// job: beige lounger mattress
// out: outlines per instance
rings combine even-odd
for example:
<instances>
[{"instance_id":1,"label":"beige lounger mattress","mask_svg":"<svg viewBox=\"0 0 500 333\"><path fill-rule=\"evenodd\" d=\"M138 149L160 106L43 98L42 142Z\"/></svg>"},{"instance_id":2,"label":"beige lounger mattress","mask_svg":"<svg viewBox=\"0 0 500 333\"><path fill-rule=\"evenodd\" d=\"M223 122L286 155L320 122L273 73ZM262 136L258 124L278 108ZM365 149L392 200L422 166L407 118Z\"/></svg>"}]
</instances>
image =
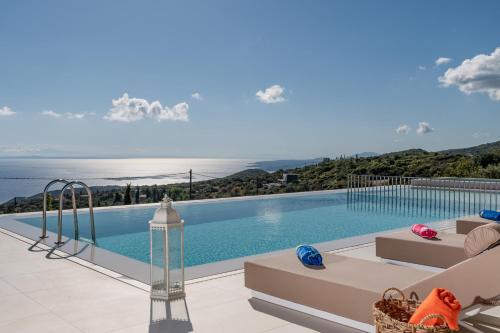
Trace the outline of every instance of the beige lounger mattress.
<instances>
[{"instance_id":1,"label":"beige lounger mattress","mask_svg":"<svg viewBox=\"0 0 500 333\"><path fill-rule=\"evenodd\" d=\"M465 235L440 232L437 239L433 240L428 240L416 235L408 229L407 231L399 232L387 235L376 237L376 255L381 258L406 262L423 265L442 268L447 268L452 266L467 259L464 248Z\"/></svg>"},{"instance_id":2,"label":"beige lounger mattress","mask_svg":"<svg viewBox=\"0 0 500 333\"><path fill-rule=\"evenodd\" d=\"M396 287L402 289L432 275L432 273L405 267L391 265L333 254L323 254L325 269L316 269L305 267L297 258L294 252L290 251L289 253L267 257L245 262L245 286L250 289L292 302L305 305L320 310L366 323L372 323L371 310L374 302L380 299L382 293L389 287Z\"/></svg>"}]
</instances>

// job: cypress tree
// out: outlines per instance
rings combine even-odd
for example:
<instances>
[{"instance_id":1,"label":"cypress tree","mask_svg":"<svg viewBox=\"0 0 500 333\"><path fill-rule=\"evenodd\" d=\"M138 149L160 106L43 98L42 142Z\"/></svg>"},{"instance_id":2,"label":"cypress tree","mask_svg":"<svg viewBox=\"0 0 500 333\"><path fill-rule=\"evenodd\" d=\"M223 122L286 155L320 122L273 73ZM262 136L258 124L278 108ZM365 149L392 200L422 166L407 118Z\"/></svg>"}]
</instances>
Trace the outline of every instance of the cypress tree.
<instances>
[{"instance_id":1,"label":"cypress tree","mask_svg":"<svg viewBox=\"0 0 500 333\"><path fill-rule=\"evenodd\" d=\"M140 190L139 186L136 186L135 195L135 204L139 204L140 202Z\"/></svg>"},{"instance_id":2,"label":"cypress tree","mask_svg":"<svg viewBox=\"0 0 500 333\"><path fill-rule=\"evenodd\" d=\"M47 210L49 211L53 209L53 207L52 209L53 199L50 193L48 193L47 196Z\"/></svg>"},{"instance_id":3,"label":"cypress tree","mask_svg":"<svg viewBox=\"0 0 500 333\"><path fill-rule=\"evenodd\" d=\"M124 197L124 204L126 205L130 205L132 203L131 194L131 185L129 182L126 186Z\"/></svg>"},{"instance_id":4,"label":"cypress tree","mask_svg":"<svg viewBox=\"0 0 500 333\"><path fill-rule=\"evenodd\" d=\"M159 201L158 196L158 189L156 184L152 186L152 198L153 202L155 202Z\"/></svg>"},{"instance_id":5,"label":"cypress tree","mask_svg":"<svg viewBox=\"0 0 500 333\"><path fill-rule=\"evenodd\" d=\"M149 200L151 197L151 191L149 186L146 186L145 193L146 196Z\"/></svg>"}]
</instances>

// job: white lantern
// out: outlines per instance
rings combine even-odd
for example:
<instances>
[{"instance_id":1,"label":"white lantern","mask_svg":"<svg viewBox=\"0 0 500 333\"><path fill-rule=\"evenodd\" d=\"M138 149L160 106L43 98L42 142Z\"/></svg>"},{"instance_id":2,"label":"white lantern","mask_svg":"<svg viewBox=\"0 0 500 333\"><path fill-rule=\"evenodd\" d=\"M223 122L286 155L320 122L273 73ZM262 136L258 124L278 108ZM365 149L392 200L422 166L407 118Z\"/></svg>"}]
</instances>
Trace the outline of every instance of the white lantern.
<instances>
[{"instance_id":1,"label":"white lantern","mask_svg":"<svg viewBox=\"0 0 500 333\"><path fill-rule=\"evenodd\" d=\"M165 196L161 203L160 207L156 210L153 219L149 222L150 228L151 286L151 299L167 300L185 297L184 282L184 252L183 248L184 238L184 222L172 206L172 200Z\"/></svg>"}]
</instances>

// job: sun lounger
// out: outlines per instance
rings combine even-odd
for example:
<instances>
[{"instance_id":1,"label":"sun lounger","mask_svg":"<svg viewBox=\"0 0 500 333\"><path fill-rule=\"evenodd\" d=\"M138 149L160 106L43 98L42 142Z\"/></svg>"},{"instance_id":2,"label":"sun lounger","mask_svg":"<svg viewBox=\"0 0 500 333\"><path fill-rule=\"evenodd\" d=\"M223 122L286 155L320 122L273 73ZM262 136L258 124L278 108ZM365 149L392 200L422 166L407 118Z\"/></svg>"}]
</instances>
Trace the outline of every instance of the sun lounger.
<instances>
[{"instance_id":1,"label":"sun lounger","mask_svg":"<svg viewBox=\"0 0 500 333\"><path fill-rule=\"evenodd\" d=\"M287 253L282 255L272 256L247 262L245 262L245 287L252 289L255 297L304 312L308 312L303 307L314 309L319 313L310 313L317 316L346 325L366 330L371 327L371 309L372 305L388 287L397 287L402 289L408 285L429 277L432 273L409 268L331 254L323 254L324 269L313 269L303 266L293 253ZM293 304L302 305L302 307L294 307ZM358 321L366 324L357 325Z\"/></svg>"},{"instance_id":2,"label":"sun lounger","mask_svg":"<svg viewBox=\"0 0 500 333\"><path fill-rule=\"evenodd\" d=\"M437 238L431 240L420 237L409 230L376 237L376 254L378 257L394 261L403 262L441 268L447 268L452 266L467 259L464 249L464 243L466 235L440 232Z\"/></svg>"},{"instance_id":3,"label":"sun lounger","mask_svg":"<svg viewBox=\"0 0 500 333\"><path fill-rule=\"evenodd\" d=\"M422 299L435 287L446 288L454 293L462 304L464 309L474 305L477 295L487 299L500 294L500 265L493 264L500 260L500 247L496 247L477 256L466 260L439 273L433 273L410 268L332 254L323 254L325 269L311 269L302 265L293 252L256 259L245 263L245 286L252 290L253 297L366 331L373 331L372 320L372 304L381 297L382 292L388 287L399 287L407 296L414 290Z\"/></svg>"},{"instance_id":4,"label":"sun lounger","mask_svg":"<svg viewBox=\"0 0 500 333\"><path fill-rule=\"evenodd\" d=\"M477 227L490 223L494 223L493 221L482 218L478 216L468 216L470 217L461 218L456 221L456 230L457 234L468 234L469 232Z\"/></svg>"},{"instance_id":5,"label":"sun lounger","mask_svg":"<svg viewBox=\"0 0 500 333\"><path fill-rule=\"evenodd\" d=\"M442 232L439 233L437 239L430 240L420 237L409 230L376 237L376 255L381 258L391 261L401 262L440 268L448 268L468 258L464 249L464 244L467 234L478 227L492 223L492 221L478 217L471 217L463 218L456 221L457 234Z\"/></svg>"}]
</instances>

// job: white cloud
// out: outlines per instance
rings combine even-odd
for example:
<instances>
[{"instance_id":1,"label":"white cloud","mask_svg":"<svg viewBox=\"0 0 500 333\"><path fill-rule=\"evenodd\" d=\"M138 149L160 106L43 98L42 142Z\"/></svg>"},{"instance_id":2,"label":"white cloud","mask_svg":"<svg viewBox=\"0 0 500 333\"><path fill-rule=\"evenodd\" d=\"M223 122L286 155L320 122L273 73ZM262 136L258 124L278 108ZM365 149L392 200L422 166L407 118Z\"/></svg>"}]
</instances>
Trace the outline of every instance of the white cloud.
<instances>
[{"instance_id":1,"label":"white cloud","mask_svg":"<svg viewBox=\"0 0 500 333\"><path fill-rule=\"evenodd\" d=\"M259 90L256 94L258 100L263 103L267 104L271 104L283 102L285 101L285 99L283 95L284 91L284 88L279 85L273 85L265 89L265 91Z\"/></svg>"},{"instance_id":2,"label":"white cloud","mask_svg":"<svg viewBox=\"0 0 500 333\"><path fill-rule=\"evenodd\" d=\"M439 57L435 62L436 66L438 66L450 63L452 60L451 58L443 57Z\"/></svg>"},{"instance_id":3,"label":"white cloud","mask_svg":"<svg viewBox=\"0 0 500 333\"><path fill-rule=\"evenodd\" d=\"M426 69L426 67L422 65L418 66L418 69L421 71L425 71Z\"/></svg>"},{"instance_id":4,"label":"white cloud","mask_svg":"<svg viewBox=\"0 0 500 333\"><path fill-rule=\"evenodd\" d=\"M396 130L396 133L399 134L408 134L410 132L411 128L406 124L402 124L404 125L400 125Z\"/></svg>"},{"instance_id":5,"label":"white cloud","mask_svg":"<svg viewBox=\"0 0 500 333\"><path fill-rule=\"evenodd\" d=\"M55 111L49 110L45 110L41 112L42 115L47 116L54 118L61 118L62 116L62 114L54 112Z\"/></svg>"},{"instance_id":6,"label":"white cloud","mask_svg":"<svg viewBox=\"0 0 500 333\"><path fill-rule=\"evenodd\" d=\"M470 94L478 92L483 93L487 93L492 100L500 101L500 46L489 55L481 54L477 55L471 59L464 60L461 65L454 68L449 68L443 76L439 77L439 81L443 87L449 87L453 85L457 86L459 90L466 94Z\"/></svg>"},{"instance_id":7,"label":"white cloud","mask_svg":"<svg viewBox=\"0 0 500 333\"><path fill-rule=\"evenodd\" d=\"M435 131L435 129L430 126L429 123L425 122L419 122L417 130L416 129L417 134L421 134L419 135L430 133Z\"/></svg>"},{"instance_id":8,"label":"white cloud","mask_svg":"<svg viewBox=\"0 0 500 333\"><path fill-rule=\"evenodd\" d=\"M123 96L111 101L113 106L105 117L103 118L111 121L132 122L140 120L147 117L160 121L189 121L188 114L189 106L187 103L183 102L177 104L171 108L167 107L163 107L159 101L154 101L150 103L147 100L139 98L130 98L128 94L124 92Z\"/></svg>"},{"instance_id":9,"label":"white cloud","mask_svg":"<svg viewBox=\"0 0 500 333\"><path fill-rule=\"evenodd\" d=\"M193 92L195 93L192 93L191 97L194 99L201 101L204 99L202 95L198 92Z\"/></svg>"},{"instance_id":10,"label":"white cloud","mask_svg":"<svg viewBox=\"0 0 500 333\"><path fill-rule=\"evenodd\" d=\"M42 115L58 119L63 117L67 119L75 119L77 120L82 119L88 114L86 113L73 113L69 112L65 113L58 113L51 110L46 110L41 112Z\"/></svg>"},{"instance_id":11,"label":"white cloud","mask_svg":"<svg viewBox=\"0 0 500 333\"><path fill-rule=\"evenodd\" d=\"M1 108L0 109L0 116L12 116L17 112L12 111L10 107L5 106Z\"/></svg>"},{"instance_id":12,"label":"white cloud","mask_svg":"<svg viewBox=\"0 0 500 333\"><path fill-rule=\"evenodd\" d=\"M84 113L65 113L66 118L71 119L80 119L84 118L86 114Z\"/></svg>"}]
</instances>

